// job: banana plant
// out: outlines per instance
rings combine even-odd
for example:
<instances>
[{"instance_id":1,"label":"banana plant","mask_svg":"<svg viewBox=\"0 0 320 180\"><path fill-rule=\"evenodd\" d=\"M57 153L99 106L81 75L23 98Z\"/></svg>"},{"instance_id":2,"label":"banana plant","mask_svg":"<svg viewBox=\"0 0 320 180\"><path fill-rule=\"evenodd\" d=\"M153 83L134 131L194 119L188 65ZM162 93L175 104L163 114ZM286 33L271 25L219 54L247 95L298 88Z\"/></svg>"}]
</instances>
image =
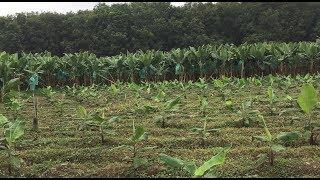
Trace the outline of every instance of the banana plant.
<instances>
[{"instance_id":1,"label":"banana plant","mask_svg":"<svg viewBox=\"0 0 320 180\"><path fill-rule=\"evenodd\" d=\"M226 125L232 125L238 127L251 127L255 125L260 125L260 123L259 119L256 118L258 111L259 110L253 110L252 107L252 99L249 99L249 100L242 102L240 109L237 112L238 116L239 114L239 119L234 121L228 122L227 121Z\"/></svg>"},{"instance_id":2,"label":"banana plant","mask_svg":"<svg viewBox=\"0 0 320 180\"><path fill-rule=\"evenodd\" d=\"M291 142L299 138L299 132L295 131L291 132L282 132L280 133L276 136L272 136L269 130L266 125L264 118L260 113L258 116L261 121L262 121L265 134L265 136L253 136L252 139L253 140L255 139L264 142L266 142L268 146L268 152L265 154L260 154L255 167L260 165L268 161L269 165L273 166L275 161L276 154L281 151L285 150L285 147L280 142L287 143Z\"/></svg>"},{"instance_id":3,"label":"banana plant","mask_svg":"<svg viewBox=\"0 0 320 180\"><path fill-rule=\"evenodd\" d=\"M190 87L190 83L186 84L185 84L182 82L179 83L179 84L181 88L182 92L184 98L187 99L187 91Z\"/></svg>"},{"instance_id":4,"label":"banana plant","mask_svg":"<svg viewBox=\"0 0 320 180\"><path fill-rule=\"evenodd\" d=\"M23 121L17 119L13 122L10 122L4 115L0 114L0 125L3 129L4 133L4 138L0 139L0 153L5 156L5 160L8 164L8 172L11 176L13 170L19 168L23 162L22 158L15 152L15 148L14 147L17 140L21 138L24 134L24 127L25 125Z\"/></svg>"},{"instance_id":5,"label":"banana plant","mask_svg":"<svg viewBox=\"0 0 320 180\"><path fill-rule=\"evenodd\" d=\"M162 90L160 90L156 95L155 97L154 95L154 100L157 102L165 102L166 100L167 94Z\"/></svg>"},{"instance_id":6,"label":"banana plant","mask_svg":"<svg viewBox=\"0 0 320 180\"><path fill-rule=\"evenodd\" d=\"M315 89L312 84L306 83L302 85L302 87L297 101L300 107L307 117L307 122L304 128L305 132L304 136L309 139L309 144L312 145L316 145L317 143L317 136L319 135L320 129L320 124L314 123L312 122L313 116L313 110L317 104L318 100L317 97L317 93Z\"/></svg>"},{"instance_id":7,"label":"banana plant","mask_svg":"<svg viewBox=\"0 0 320 180\"><path fill-rule=\"evenodd\" d=\"M235 111L234 103L229 99L230 100L226 100L225 103L226 108L231 111Z\"/></svg>"},{"instance_id":8,"label":"banana plant","mask_svg":"<svg viewBox=\"0 0 320 180\"><path fill-rule=\"evenodd\" d=\"M196 82L195 85L197 87L200 89L201 95L203 98L206 94L206 89L208 88L208 84L206 82L204 78L199 78L199 82Z\"/></svg>"},{"instance_id":9,"label":"banana plant","mask_svg":"<svg viewBox=\"0 0 320 180\"><path fill-rule=\"evenodd\" d=\"M111 149L112 150L122 148L126 148L131 151L133 155L131 157L131 166L133 171L133 175L136 176L137 168L141 167L143 165L147 162L147 159L141 157L141 153L147 150L151 150L157 147L155 146L145 146L145 142L148 140L149 134L150 133L146 132L144 127L142 126L135 126L133 129L133 135L129 138L127 143L118 147Z\"/></svg>"},{"instance_id":10,"label":"banana plant","mask_svg":"<svg viewBox=\"0 0 320 180\"><path fill-rule=\"evenodd\" d=\"M177 169L182 169L186 171L193 177L202 177L207 174L210 169L218 165L221 165L225 163L227 153L231 150L231 145L228 146L220 149L220 151L215 155L211 157L208 161L204 162L201 166L197 167L196 163L190 160L182 160L175 157L172 157L168 155L164 154L160 154L160 160L164 162L167 166Z\"/></svg>"},{"instance_id":11,"label":"banana plant","mask_svg":"<svg viewBox=\"0 0 320 180\"><path fill-rule=\"evenodd\" d=\"M207 126L208 117L207 115L208 103L206 98L200 96L200 115L201 119L203 122L203 126L204 127L200 128L195 127L191 129L192 132L197 134L200 138L200 143L203 147L205 144L205 142L208 136L212 133L217 133L221 130L219 129L208 129Z\"/></svg>"},{"instance_id":12,"label":"banana plant","mask_svg":"<svg viewBox=\"0 0 320 180\"><path fill-rule=\"evenodd\" d=\"M47 86L46 88L42 88L40 91L42 95L44 95L47 100L51 102L53 101L53 98L56 93L57 92L54 92L51 86Z\"/></svg>"},{"instance_id":13,"label":"banana plant","mask_svg":"<svg viewBox=\"0 0 320 180\"><path fill-rule=\"evenodd\" d=\"M180 103L181 99L181 97L179 96L175 98L168 101L164 103L163 104L160 108L161 114L160 116L155 117L155 123L161 125L162 128L165 128L167 123L167 118L168 120L169 116L174 108Z\"/></svg>"},{"instance_id":14,"label":"banana plant","mask_svg":"<svg viewBox=\"0 0 320 180\"><path fill-rule=\"evenodd\" d=\"M310 62L309 67L309 72L312 73L314 72L314 63L318 61L320 57L319 49L319 45L318 47L317 43L309 43L303 42L298 45L300 45L299 48L301 51L301 52L297 54L306 61L308 61Z\"/></svg>"},{"instance_id":15,"label":"banana plant","mask_svg":"<svg viewBox=\"0 0 320 180\"><path fill-rule=\"evenodd\" d=\"M227 83L226 83L220 79L214 79L213 82L214 87L219 93L219 95L224 102L226 100L227 92L226 90L225 92L225 88L227 85Z\"/></svg>"},{"instance_id":16,"label":"banana plant","mask_svg":"<svg viewBox=\"0 0 320 180\"><path fill-rule=\"evenodd\" d=\"M180 81L184 81L186 77L186 69L185 65L188 57L190 53L190 51L182 50L179 48L172 50L172 51L169 56L170 60L175 63L175 75L178 75Z\"/></svg>"},{"instance_id":17,"label":"banana plant","mask_svg":"<svg viewBox=\"0 0 320 180\"><path fill-rule=\"evenodd\" d=\"M38 99L35 94L35 89L38 84L38 77L37 73L36 73L32 74L32 75L29 80L29 85L31 92L32 90L33 102L33 106L35 114L34 113L33 124L33 129L34 131L38 131Z\"/></svg>"},{"instance_id":18,"label":"banana plant","mask_svg":"<svg viewBox=\"0 0 320 180\"><path fill-rule=\"evenodd\" d=\"M235 53L234 51L236 57L239 61L239 65L241 66L241 74L240 72L241 78L244 78L245 74L245 66L246 62L252 58L250 54L250 50L251 46L245 43L246 44L243 44L237 48L234 49Z\"/></svg>"},{"instance_id":19,"label":"banana plant","mask_svg":"<svg viewBox=\"0 0 320 180\"><path fill-rule=\"evenodd\" d=\"M111 125L119 121L120 119L119 117L115 116L107 120L105 116L104 110L102 110L102 112L97 111L88 113L86 109L82 106L78 106L77 111L77 115L82 121L83 119L83 125L80 129L85 126L91 126L98 127L100 136L101 138L101 143L104 144L105 144L105 135L116 135L116 132L113 130Z\"/></svg>"},{"instance_id":20,"label":"banana plant","mask_svg":"<svg viewBox=\"0 0 320 180\"><path fill-rule=\"evenodd\" d=\"M275 106L274 105L274 104L276 100L276 96L274 90L272 86L269 86L267 91L269 103L269 109L272 115L273 114L274 114L276 110Z\"/></svg>"},{"instance_id":21,"label":"banana plant","mask_svg":"<svg viewBox=\"0 0 320 180\"><path fill-rule=\"evenodd\" d=\"M119 94L120 93L120 89L118 88L117 87L115 84L113 84L109 87L109 91L115 96Z\"/></svg>"}]
</instances>

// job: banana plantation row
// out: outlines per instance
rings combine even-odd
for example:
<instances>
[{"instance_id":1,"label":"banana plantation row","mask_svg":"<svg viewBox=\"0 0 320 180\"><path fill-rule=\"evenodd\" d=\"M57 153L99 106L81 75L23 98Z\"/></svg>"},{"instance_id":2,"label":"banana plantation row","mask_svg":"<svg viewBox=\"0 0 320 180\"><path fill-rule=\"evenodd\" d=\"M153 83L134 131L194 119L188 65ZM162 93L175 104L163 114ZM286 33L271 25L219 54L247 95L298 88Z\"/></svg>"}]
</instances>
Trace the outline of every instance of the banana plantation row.
<instances>
[{"instance_id":1,"label":"banana plantation row","mask_svg":"<svg viewBox=\"0 0 320 180\"><path fill-rule=\"evenodd\" d=\"M122 54L110 57L98 57L94 54L88 52L84 52L71 54L66 54L62 57L54 56L48 52L32 54L21 53L11 54L4 52L0 53L0 75L1 87L13 78L19 78L25 83L31 76L39 80L41 86L59 86L77 84L77 85L104 84L110 84L118 81L135 82L158 81L177 79L182 81L195 80L199 78L219 77L223 75L227 76L244 77L257 75L278 74L300 74L313 73L319 68L320 62L320 42L300 42L298 43L267 43L245 44L238 46L228 44L220 45L207 45L195 48L191 47L184 49L175 49L168 52L156 51L152 50L144 52L140 51L133 53Z\"/></svg>"}]
</instances>

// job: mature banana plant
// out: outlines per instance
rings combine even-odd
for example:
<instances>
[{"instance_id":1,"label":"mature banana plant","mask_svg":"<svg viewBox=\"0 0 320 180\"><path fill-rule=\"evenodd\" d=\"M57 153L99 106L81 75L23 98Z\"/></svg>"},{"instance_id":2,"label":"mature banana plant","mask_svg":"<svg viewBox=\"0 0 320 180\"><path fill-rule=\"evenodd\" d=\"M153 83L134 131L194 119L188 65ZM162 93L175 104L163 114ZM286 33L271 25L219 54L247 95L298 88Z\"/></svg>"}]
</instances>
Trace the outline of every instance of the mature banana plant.
<instances>
[{"instance_id":1,"label":"mature banana plant","mask_svg":"<svg viewBox=\"0 0 320 180\"><path fill-rule=\"evenodd\" d=\"M310 62L309 65L309 73L314 73L314 63L315 63L319 60L320 56L320 48L318 44L316 43L311 43L301 42L299 47L300 53L298 53L299 56L303 58L305 62Z\"/></svg>"},{"instance_id":2,"label":"mature banana plant","mask_svg":"<svg viewBox=\"0 0 320 180\"><path fill-rule=\"evenodd\" d=\"M241 68L241 77L242 79L245 75L245 64L251 59L250 50L251 46L245 43L246 44L243 44L237 48L234 48L235 59L239 60L239 65L241 66L240 70Z\"/></svg>"},{"instance_id":3,"label":"mature banana plant","mask_svg":"<svg viewBox=\"0 0 320 180\"><path fill-rule=\"evenodd\" d=\"M231 50L232 46L226 45L225 46L221 45L220 45L216 51L211 53L211 56L215 59L216 59L221 62L222 62L220 76L226 75L226 68L227 63L233 59L234 57L234 55Z\"/></svg>"},{"instance_id":4,"label":"mature banana plant","mask_svg":"<svg viewBox=\"0 0 320 180\"><path fill-rule=\"evenodd\" d=\"M170 60L174 62L175 63L174 72L175 70L175 75L178 75L180 81L185 81L186 77L186 68L188 68L184 66L186 66L187 58L189 55L190 51L186 51L188 50L177 48L179 49L175 49L170 52Z\"/></svg>"}]
</instances>

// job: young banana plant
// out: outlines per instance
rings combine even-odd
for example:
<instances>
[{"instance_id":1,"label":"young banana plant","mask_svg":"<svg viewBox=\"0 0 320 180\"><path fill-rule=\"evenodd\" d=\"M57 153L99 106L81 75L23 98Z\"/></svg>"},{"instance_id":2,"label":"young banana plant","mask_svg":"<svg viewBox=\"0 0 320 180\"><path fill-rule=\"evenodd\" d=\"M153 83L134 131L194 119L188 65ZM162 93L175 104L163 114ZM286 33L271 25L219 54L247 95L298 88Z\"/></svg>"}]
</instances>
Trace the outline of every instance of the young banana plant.
<instances>
[{"instance_id":1,"label":"young banana plant","mask_svg":"<svg viewBox=\"0 0 320 180\"><path fill-rule=\"evenodd\" d=\"M121 89L117 88L115 84L113 84L109 87L109 91L111 91L111 93L115 96L119 94L120 90Z\"/></svg>"},{"instance_id":2,"label":"young banana plant","mask_svg":"<svg viewBox=\"0 0 320 180\"><path fill-rule=\"evenodd\" d=\"M23 161L15 151L14 146L17 140L23 136L24 134L24 122L16 119L13 123L8 120L4 115L0 114L0 125L3 129L4 133L4 138L0 139L0 150L1 154L5 155L6 161L8 164L8 172L11 176L12 170L15 169L20 168L21 165Z\"/></svg>"},{"instance_id":3,"label":"young banana plant","mask_svg":"<svg viewBox=\"0 0 320 180\"><path fill-rule=\"evenodd\" d=\"M305 83L302 87L297 101L300 107L303 111L307 117L307 122L304 128L305 130L304 137L308 140L310 145L316 145L317 143L317 136L319 136L320 130L320 124L318 123L314 123L312 122L313 116L313 110L317 104L317 93L315 89L312 85L313 84Z\"/></svg>"},{"instance_id":4,"label":"young banana plant","mask_svg":"<svg viewBox=\"0 0 320 180\"><path fill-rule=\"evenodd\" d=\"M38 78L39 78L37 73L33 73L29 79L29 85L31 92L32 90L33 98L33 105L35 114L33 120L33 129L34 131L38 131L38 99L35 94L35 90L37 85L38 85Z\"/></svg>"},{"instance_id":5,"label":"young banana plant","mask_svg":"<svg viewBox=\"0 0 320 180\"><path fill-rule=\"evenodd\" d=\"M269 165L273 166L274 165L274 161L277 153L281 151L285 150L285 147L280 144L280 142L287 143L295 140L299 138L299 132L282 132L280 133L276 136L272 136L269 130L266 125L264 118L260 113L258 116L261 121L262 121L264 130L265 132L265 136L254 136L253 135L252 140L256 139L263 142L267 142L268 146L268 153L259 155L259 159L257 160L257 164L258 166L264 163L268 160Z\"/></svg>"},{"instance_id":6,"label":"young banana plant","mask_svg":"<svg viewBox=\"0 0 320 180\"><path fill-rule=\"evenodd\" d=\"M46 88L42 88L41 91L40 91L43 96L45 96L45 97L48 101L53 102L54 94L55 96L56 92L54 92L51 86L47 86Z\"/></svg>"},{"instance_id":7,"label":"young banana plant","mask_svg":"<svg viewBox=\"0 0 320 180\"><path fill-rule=\"evenodd\" d=\"M129 138L127 143L118 147L112 149L112 150L120 148L125 148L129 149L132 153L131 160L134 177L136 174L137 168L141 167L143 165L147 162L147 159L143 158L142 158L140 153L146 151L146 150L150 150L156 148L155 146L144 146L146 145L142 142L146 142L148 139L149 133L144 130L146 129L142 126L134 126L133 131L133 135Z\"/></svg>"},{"instance_id":8,"label":"young banana plant","mask_svg":"<svg viewBox=\"0 0 320 180\"><path fill-rule=\"evenodd\" d=\"M206 90L208 86L208 85L205 80L204 78L199 78L199 82L196 82L195 85L196 86L200 89L201 93L201 95L203 98L206 94Z\"/></svg>"},{"instance_id":9,"label":"young banana plant","mask_svg":"<svg viewBox=\"0 0 320 180\"><path fill-rule=\"evenodd\" d=\"M232 101L229 99L230 100L226 100L225 103L226 108L231 111L235 111L234 105Z\"/></svg>"},{"instance_id":10,"label":"young banana plant","mask_svg":"<svg viewBox=\"0 0 320 180\"><path fill-rule=\"evenodd\" d=\"M77 111L77 116L83 120L84 120L82 128L84 126L91 126L98 127L100 136L101 138L101 143L104 144L105 144L105 135L116 135L116 132L113 130L112 129L111 125L119 121L119 117L115 116L107 120L104 114L104 111L100 112L96 112L88 113L86 109L82 106L78 106Z\"/></svg>"},{"instance_id":11,"label":"young banana plant","mask_svg":"<svg viewBox=\"0 0 320 180\"><path fill-rule=\"evenodd\" d=\"M269 86L267 91L269 103L269 109L271 114L274 114L276 110L276 108L275 108L274 104L276 100L276 96L274 90L272 86Z\"/></svg>"},{"instance_id":12,"label":"young banana plant","mask_svg":"<svg viewBox=\"0 0 320 180\"><path fill-rule=\"evenodd\" d=\"M200 137L202 147L203 146L205 145L205 141L210 134L212 133L216 133L220 131L220 129L208 129L207 126L208 117L207 115L208 103L206 98L204 97L200 98L200 102L201 100L200 107L200 113L201 119L203 122L203 126L204 127L200 128L195 127L191 129L192 132L198 134Z\"/></svg>"},{"instance_id":13,"label":"young banana plant","mask_svg":"<svg viewBox=\"0 0 320 180\"><path fill-rule=\"evenodd\" d=\"M214 81L213 79L213 84L216 89L217 91L218 89L219 95L224 102L226 100L226 96L227 92L224 91L225 88L227 84L223 81L219 79L215 79Z\"/></svg>"},{"instance_id":14,"label":"young banana plant","mask_svg":"<svg viewBox=\"0 0 320 180\"><path fill-rule=\"evenodd\" d=\"M190 87L190 84L185 84L182 82L179 83L179 84L181 88L182 92L184 98L187 99L187 91Z\"/></svg>"},{"instance_id":15,"label":"young banana plant","mask_svg":"<svg viewBox=\"0 0 320 180\"><path fill-rule=\"evenodd\" d=\"M161 125L162 128L165 128L166 126L167 120L173 109L180 103L181 99L181 97L179 96L175 98L168 101L164 103L162 107L160 108L161 110L161 115L156 117L155 118L155 123Z\"/></svg>"},{"instance_id":16,"label":"young banana plant","mask_svg":"<svg viewBox=\"0 0 320 180\"><path fill-rule=\"evenodd\" d=\"M186 171L191 175L189 176L197 177L201 177L207 174L209 170L215 166L224 164L225 162L226 156L230 149L231 149L231 145L221 149L217 154L204 163L199 167L197 167L195 162L189 160L187 161L183 160L163 154L160 155L160 160L164 162L167 165L173 168L178 169L182 169Z\"/></svg>"},{"instance_id":17,"label":"young banana plant","mask_svg":"<svg viewBox=\"0 0 320 180\"><path fill-rule=\"evenodd\" d=\"M167 95L166 94L163 90L160 90L154 98L155 101L158 102L165 102L166 100Z\"/></svg>"},{"instance_id":18,"label":"young banana plant","mask_svg":"<svg viewBox=\"0 0 320 180\"><path fill-rule=\"evenodd\" d=\"M260 123L260 121L255 117L258 111L256 110L252 110L252 99L242 102L240 110L237 111L237 113L240 117L239 119L231 122L227 122L227 125L233 125L237 127L251 127L255 125L259 125Z\"/></svg>"}]
</instances>

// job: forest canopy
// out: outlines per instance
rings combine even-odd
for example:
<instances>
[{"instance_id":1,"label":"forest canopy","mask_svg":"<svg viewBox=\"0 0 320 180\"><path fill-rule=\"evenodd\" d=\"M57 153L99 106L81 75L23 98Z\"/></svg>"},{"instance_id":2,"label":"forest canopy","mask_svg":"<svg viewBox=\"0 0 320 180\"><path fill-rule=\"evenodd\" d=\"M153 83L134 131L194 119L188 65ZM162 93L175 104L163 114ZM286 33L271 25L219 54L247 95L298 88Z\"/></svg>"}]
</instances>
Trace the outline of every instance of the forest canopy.
<instances>
[{"instance_id":1,"label":"forest canopy","mask_svg":"<svg viewBox=\"0 0 320 180\"><path fill-rule=\"evenodd\" d=\"M188 3L179 7L172 6L169 2L144 2L142 3L132 3L107 5L101 2L92 10L64 14L52 13L19 13L13 16L0 17L0 51L5 51L9 53L22 52L29 52L34 53L48 51L55 55L61 56L65 53L73 53L83 51L88 51L94 53L98 56L113 56L121 53L151 50L150 49L168 51L174 48L182 48L207 44L231 43L237 45L244 43L267 42L286 42L315 41L320 32L320 3L316 2L248 2Z\"/></svg>"}]
</instances>

